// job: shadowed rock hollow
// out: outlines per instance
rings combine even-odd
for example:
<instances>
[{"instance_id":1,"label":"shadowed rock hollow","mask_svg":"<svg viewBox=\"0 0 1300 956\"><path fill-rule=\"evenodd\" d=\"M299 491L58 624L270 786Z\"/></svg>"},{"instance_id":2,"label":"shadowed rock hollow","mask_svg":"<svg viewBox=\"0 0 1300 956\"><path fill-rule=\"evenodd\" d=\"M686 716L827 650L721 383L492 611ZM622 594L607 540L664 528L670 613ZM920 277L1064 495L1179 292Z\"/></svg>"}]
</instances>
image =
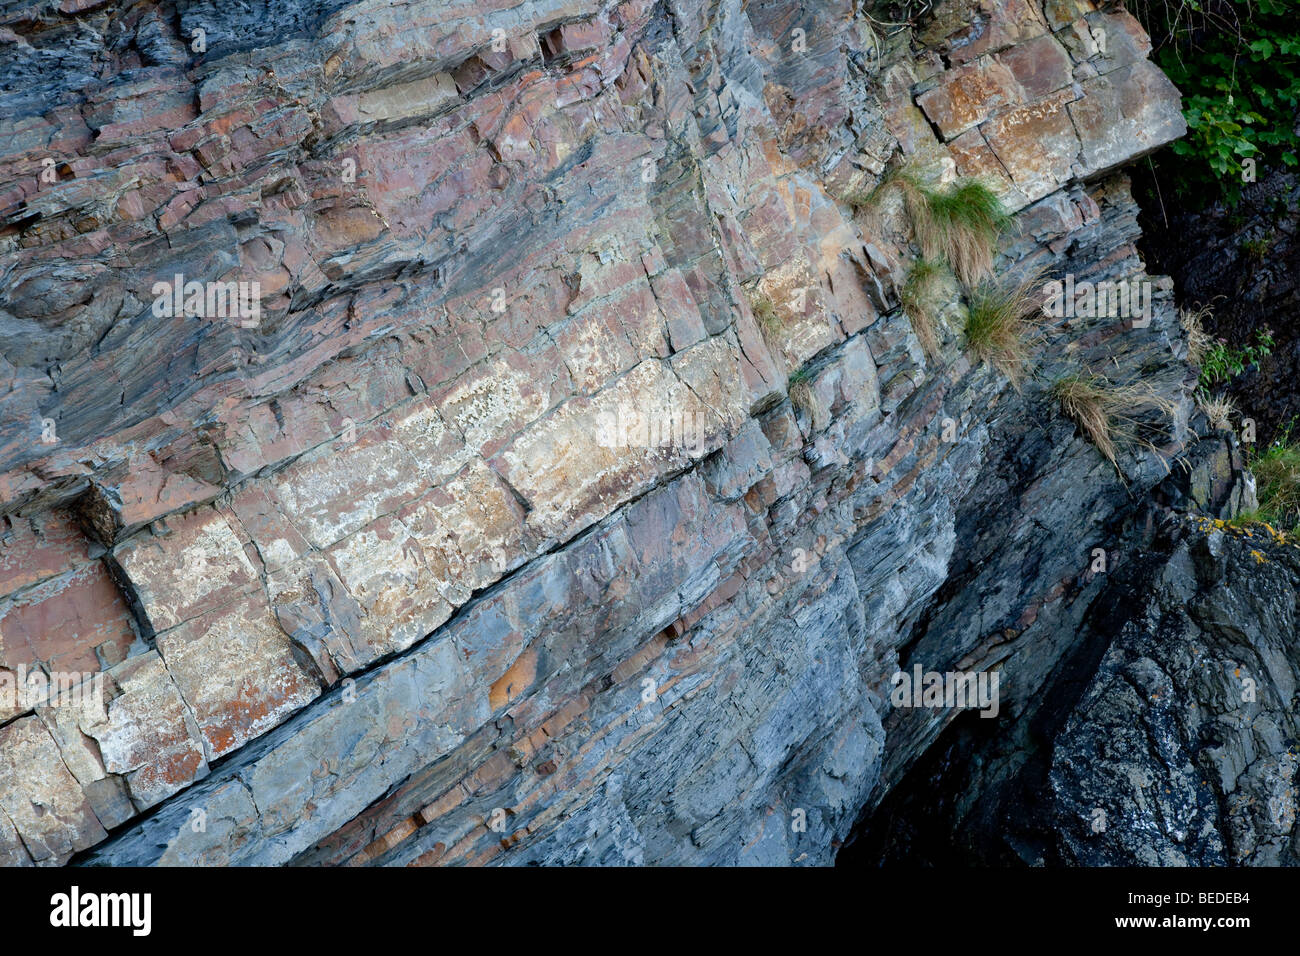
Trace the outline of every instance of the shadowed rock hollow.
<instances>
[{"instance_id":1,"label":"shadowed rock hollow","mask_svg":"<svg viewBox=\"0 0 1300 956\"><path fill-rule=\"evenodd\" d=\"M1044 319L1019 390L964 347L960 287L948 278L934 306L938 350L926 354L899 299L916 256L906 204L888 189L869 211L847 204L900 165L937 184L980 177L1015 215L999 246L994 282L1040 271L1087 281L1146 279L1125 164L1183 134L1178 92L1148 60L1147 38L1126 11L1079 0L950 0L907 31L852 2L772 0L537 0L242 4L48 0L0 13L0 402L0 668L76 673L103 682L103 699L69 705L23 689L0 710L0 863L825 864L958 720L958 710L890 708L890 676L901 669L999 671L998 740L1020 740L1046 688L1077 666L1086 623L1115 586L1091 568L1098 547L1121 569L1136 558L1150 491L1198 444L1190 368L1168 281L1154 276L1151 316ZM1112 465L1057 410L1048 388L1063 375L1091 372L1146 384L1172 408ZM156 305L170 283L257 283L255 315L196 315ZM1227 445L1192 488L1161 500L1182 511L1249 495ZM1148 639L1134 632L1101 663L1095 698ZM1093 857L1062 836L1079 863L1143 857L1122 840ZM1102 782L1123 819L1120 775ZM1099 703L1070 719L1102 721Z\"/></svg>"}]
</instances>

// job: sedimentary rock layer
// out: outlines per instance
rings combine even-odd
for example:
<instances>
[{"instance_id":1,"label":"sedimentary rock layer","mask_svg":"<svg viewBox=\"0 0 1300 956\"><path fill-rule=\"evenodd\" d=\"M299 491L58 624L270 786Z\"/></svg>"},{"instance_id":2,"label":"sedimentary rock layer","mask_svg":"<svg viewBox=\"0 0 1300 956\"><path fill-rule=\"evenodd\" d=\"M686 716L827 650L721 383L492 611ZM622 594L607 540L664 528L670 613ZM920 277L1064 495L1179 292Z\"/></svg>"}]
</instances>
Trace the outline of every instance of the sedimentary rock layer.
<instances>
[{"instance_id":1,"label":"sedimentary rock layer","mask_svg":"<svg viewBox=\"0 0 1300 956\"><path fill-rule=\"evenodd\" d=\"M999 672L1013 715L1071 647L1070 618L1095 546L1187 440L1189 370L1164 282L1149 320L1072 317L1043 324L1023 391L962 348L957 283L947 284L936 355L926 356L898 299L915 254L905 204L890 192L868 212L848 203L900 162L939 183L982 177L1017 216L1001 247L998 275L1069 271L1082 280L1146 279L1123 164L1182 133L1177 91L1145 58L1150 44L1129 14L1078 0L949 2L910 39L845 2L691 0L355 3L159 4L32 2L0 17L0 210L1 508L7 516L0 568L0 667L74 671L105 682L105 697L68 705L21 697L0 720L0 859L10 863L122 863L828 863L858 817L942 731L951 713L889 713L882 690L902 660ZM1115 470L1053 410L1045 385L1081 368L1146 382L1178 410ZM189 283L250 283L256 314L198 316L171 307Z\"/></svg>"}]
</instances>

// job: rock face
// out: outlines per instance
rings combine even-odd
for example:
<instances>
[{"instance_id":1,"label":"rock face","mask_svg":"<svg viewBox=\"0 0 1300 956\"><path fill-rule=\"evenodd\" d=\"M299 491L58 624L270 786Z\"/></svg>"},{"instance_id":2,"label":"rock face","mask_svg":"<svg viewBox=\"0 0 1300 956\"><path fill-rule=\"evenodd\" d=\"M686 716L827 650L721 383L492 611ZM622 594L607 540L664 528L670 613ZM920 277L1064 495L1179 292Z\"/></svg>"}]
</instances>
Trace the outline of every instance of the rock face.
<instances>
[{"instance_id":1,"label":"rock face","mask_svg":"<svg viewBox=\"0 0 1300 956\"><path fill-rule=\"evenodd\" d=\"M1300 665L1295 639L1300 560L1295 544L1281 544L1262 531L1246 535L1195 523L1170 546L1170 559L1139 596L1145 614L1126 623L1061 733L1052 756L1050 809L1062 834L1060 853L1066 862L1090 865L1300 865L1300 834L1295 827L1298 730L1293 708Z\"/></svg>"},{"instance_id":2,"label":"rock face","mask_svg":"<svg viewBox=\"0 0 1300 956\"><path fill-rule=\"evenodd\" d=\"M1217 389L1231 397L1242 415L1257 422L1258 442L1268 444L1300 414L1300 398L1291 386L1300 371L1300 337L1292 320L1300 306L1300 177L1282 167L1264 168L1258 181L1242 187L1241 203L1233 209L1218 201L1201 210L1172 203L1163 209L1149 176L1142 189L1155 200L1144 204L1142 247L1162 269L1175 278L1180 300L1188 309L1211 308L1204 318L1205 330L1237 347L1254 342L1258 331L1268 327L1277 342L1272 354Z\"/></svg>"},{"instance_id":3,"label":"rock face","mask_svg":"<svg viewBox=\"0 0 1300 956\"><path fill-rule=\"evenodd\" d=\"M361 3L185 4L182 9L104 0L21 5L0 17L3 417L0 421L0 671L73 672L104 691L72 702L17 694L0 727L0 855L14 863L368 864L447 863L823 864L960 717L958 710L890 707L891 675L911 666L1000 676L1000 727L1024 728L1042 690L1075 665L1082 619L1109 586L1093 549L1124 565L1139 502L1188 450L1191 372L1166 280L1149 280L1135 248L1137 210L1120 166L1183 133L1177 90L1145 59L1149 43L1129 14L1079 0L947 2L909 38L887 32L853 1L681 0ZM1068 315L1038 325L1020 390L964 348L957 284L937 311L938 353L927 356L899 299L915 256L905 203L889 190L870 212L843 201L874 186L889 163L939 181L983 177L1015 214L993 281L1040 272L1082 281L1151 281L1149 317ZM1143 384L1169 404L1111 466L1055 409L1050 384L1078 372ZM1256 743L1278 760L1243 785L1279 795L1281 723ZM1115 709L1103 672L1084 720L1114 720ZM1280 830L1254 823L1254 857L1276 859ZM1118 674L1145 650L1138 634L1104 663ZM1112 793L1116 820L1151 812Z\"/></svg>"},{"instance_id":4,"label":"rock face","mask_svg":"<svg viewBox=\"0 0 1300 956\"><path fill-rule=\"evenodd\" d=\"M1157 505L1128 532L1134 559L1117 569L1084 616L1076 653L1019 725L992 737L968 721L927 753L859 828L863 839L844 854L844 862L911 865L956 863L1117 866L1296 865L1300 860L1296 827L1297 730L1294 709L1300 653L1294 640L1300 575L1298 546L1265 527L1245 529ZM1236 465L1220 440L1206 440L1190 457L1200 460L1190 479L1174 475L1172 501L1186 505L1200 478L1218 474L1229 481L1202 485L1201 504L1231 509Z\"/></svg>"}]
</instances>

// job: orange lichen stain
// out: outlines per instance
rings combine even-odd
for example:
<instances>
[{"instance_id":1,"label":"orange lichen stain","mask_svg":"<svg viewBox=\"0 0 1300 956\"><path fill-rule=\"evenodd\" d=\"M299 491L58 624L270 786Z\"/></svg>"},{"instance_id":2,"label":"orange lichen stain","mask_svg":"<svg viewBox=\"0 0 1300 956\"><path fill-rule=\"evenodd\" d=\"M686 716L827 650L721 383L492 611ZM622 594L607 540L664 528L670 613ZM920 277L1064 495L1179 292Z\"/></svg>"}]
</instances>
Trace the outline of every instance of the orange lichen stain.
<instances>
[{"instance_id":1,"label":"orange lichen stain","mask_svg":"<svg viewBox=\"0 0 1300 956\"><path fill-rule=\"evenodd\" d=\"M171 753L164 756L153 765L144 768L141 775L146 779L172 785L185 785L194 779L202 760L201 755L196 751L190 750L179 753Z\"/></svg>"},{"instance_id":2,"label":"orange lichen stain","mask_svg":"<svg viewBox=\"0 0 1300 956\"><path fill-rule=\"evenodd\" d=\"M1267 563L1268 559L1260 552L1258 550L1252 549L1250 553L1259 564Z\"/></svg>"},{"instance_id":3,"label":"orange lichen stain","mask_svg":"<svg viewBox=\"0 0 1300 956\"><path fill-rule=\"evenodd\" d=\"M491 709L495 710L518 698L536 677L537 652L530 648L521 654L506 672L490 686L489 699Z\"/></svg>"},{"instance_id":4,"label":"orange lichen stain","mask_svg":"<svg viewBox=\"0 0 1300 956\"><path fill-rule=\"evenodd\" d=\"M219 726L206 728L206 734L210 745L215 753L223 754L233 746L235 738L233 731L225 727Z\"/></svg>"}]
</instances>

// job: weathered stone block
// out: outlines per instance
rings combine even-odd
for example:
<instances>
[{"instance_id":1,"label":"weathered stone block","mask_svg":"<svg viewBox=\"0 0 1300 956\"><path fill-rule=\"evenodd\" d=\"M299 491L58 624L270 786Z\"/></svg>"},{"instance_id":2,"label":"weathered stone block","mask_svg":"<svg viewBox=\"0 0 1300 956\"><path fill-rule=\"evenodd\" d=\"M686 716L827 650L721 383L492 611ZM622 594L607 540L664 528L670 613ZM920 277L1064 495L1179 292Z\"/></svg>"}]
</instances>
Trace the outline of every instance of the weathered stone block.
<instances>
[{"instance_id":1,"label":"weathered stone block","mask_svg":"<svg viewBox=\"0 0 1300 956\"><path fill-rule=\"evenodd\" d=\"M257 573L240 540L222 514L209 507L168 521L162 533L142 532L119 546L113 553L135 590L150 624L157 631L167 630L236 599L242 590L257 580Z\"/></svg>"},{"instance_id":2,"label":"weathered stone block","mask_svg":"<svg viewBox=\"0 0 1300 956\"><path fill-rule=\"evenodd\" d=\"M999 60L988 58L959 68L941 77L939 85L915 98L917 103L946 140L952 139L966 130L983 122L992 115L1023 102L1023 93L1011 70Z\"/></svg>"},{"instance_id":3,"label":"weathered stone block","mask_svg":"<svg viewBox=\"0 0 1300 956\"><path fill-rule=\"evenodd\" d=\"M1074 161L1079 154L1080 144L1069 111L1068 102L1074 95L1068 91L1063 94L1001 114L989 122L983 129L986 142L1010 174L1018 189L1031 202L1046 196L1071 179Z\"/></svg>"},{"instance_id":4,"label":"weathered stone block","mask_svg":"<svg viewBox=\"0 0 1300 956\"><path fill-rule=\"evenodd\" d=\"M79 785L63 763L57 745L40 720L32 715L0 727L0 817L7 817L8 827L21 838L23 848L32 861L40 865L61 865L75 852L93 845L106 837L103 826L95 816ZM8 855L18 854L17 848L9 848Z\"/></svg>"},{"instance_id":5,"label":"weathered stone block","mask_svg":"<svg viewBox=\"0 0 1300 956\"><path fill-rule=\"evenodd\" d=\"M1181 136L1186 132L1186 122L1179 108L1180 95L1167 76L1148 60L1141 60L1088 81L1083 86L1084 96L1068 107L1081 139L1078 175L1090 176L1131 160Z\"/></svg>"},{"instance_id":6,"label":"weathered stone block","mask_svg":"<svg viewBox=\"0 0 1300 956\"><path fill-rule=\"evenodd\" d=\"M1066 52L1051 35L1045 34L1019 44L997 55L996 60L1010 72L1030 100L1043 98L1071 84L1073 80L1072 62Z\"/></svg>"},{"instance_id":7,"label":"weathered stone block","mask_svg":"<svg viewBox=\"0 0 1300 956\"><path fill-rule=\"evenodd\" d=\"M130 796L138 811L149 808L207 773L207 762L201 740L189 712L160 656L154 651L123 664L111 673L106 713L90 705L75 711L54 708L42 713L57 735L72 767L88 788L94 781L102 764L103 772L125 778ZM89 747L84 737L92 739L97 747Z\"/></svg>"},{"instance_id":8,"label":"weathered stone block","mask_svg":"<svg viewBox=\"0 0 1300 956\"><path fill-rule=\"evenodd\" d=\"M267 731L318 695L320 688L294 659L288 639L268 608L261 588L253 588L225 606L158 636L158 647L178 690L194 714L213 760Z\"/></svg>"},{"instance_id":9,"label":"weathered stone block","mask_svg":"<svg viewBox=\"0 0 1300 956\"><path fill-rule=\"evenodd\" d=\"M102 562L94 561L0 603L0 666L12 669L23 663L28 669L41 663L49 671L94 673L123 660L136 639L131 614Z\"/></svg>"},{"instance_id":10,"label":"weathered stone block","mask_svg":"<svg viewBox=\"0 0 1300 956\"><path fill-rule=\"evenodd\" d=\"M31 518L13 517L0 518L0 597L43 579L53 577L89 560L91 556L91 543L63 512L49 512Z\"/></svg>"},{"instance_id":11,"label":"weathered stone block","mask_svg":"<svg viewBox=\"0 0 1300 956\"><path fill-rule=\"evenodd\" d=\"M451 578L448 563L440 552L426 553L409 527L396 516L382 518L331 546L325 554L337 578L361 610L361 646L352 641L356 658L365 663L394 650L405 649L429 634L450 615L452 609L439 587L446 588Z\"/></svg>"}]
</instances>

